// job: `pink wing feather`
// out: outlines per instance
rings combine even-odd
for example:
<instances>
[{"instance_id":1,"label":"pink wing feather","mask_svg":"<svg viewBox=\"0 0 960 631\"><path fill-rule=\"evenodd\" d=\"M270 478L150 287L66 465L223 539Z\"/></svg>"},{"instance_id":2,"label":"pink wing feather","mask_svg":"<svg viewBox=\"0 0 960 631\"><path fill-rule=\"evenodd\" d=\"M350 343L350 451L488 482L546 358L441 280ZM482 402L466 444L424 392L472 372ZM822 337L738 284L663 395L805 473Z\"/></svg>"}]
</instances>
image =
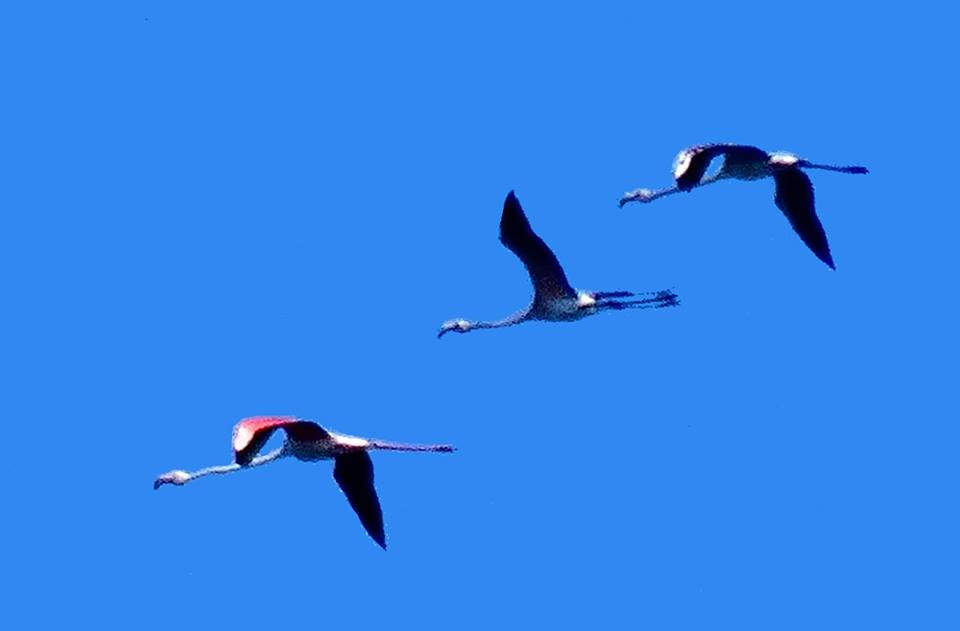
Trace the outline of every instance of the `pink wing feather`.
<instances>
[{"instance_id":1,"label":"pink wing feather","mask_svg":"<svg viewBox=\"0 0 960 631\"><path fill-rule=\"evenodd\" d=\"M234 428L232 443L236 462L242 465L249 464L270 438L275 430L282 427L293 440L307 441L312 440L322 440L329 437L328 433L316 423L289 416L259 416L242 419Z\"/></svg>"}]
</instances>

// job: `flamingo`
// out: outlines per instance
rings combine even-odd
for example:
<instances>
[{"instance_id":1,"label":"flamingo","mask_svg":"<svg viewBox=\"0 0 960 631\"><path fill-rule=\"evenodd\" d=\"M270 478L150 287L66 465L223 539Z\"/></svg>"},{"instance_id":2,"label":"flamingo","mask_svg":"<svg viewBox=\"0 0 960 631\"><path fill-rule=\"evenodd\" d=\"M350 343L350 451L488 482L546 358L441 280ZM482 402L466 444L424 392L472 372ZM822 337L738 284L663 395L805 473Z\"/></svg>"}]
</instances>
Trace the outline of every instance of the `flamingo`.
<instances>
[{"instance_id":1,"label":"flamingo","mask_svg":"<svg viewBox=\"0 0 960 631\"><path fill-rule=\"evenodd\" d=\"M242 419L234 428L232 442L235 463L227 465L212 466L193 472L173 470L156 477L154 490L165 484L183 485L192 480L211 474L224 474L255 467L289 456L305 462L334 459L333 476L367 532L377 544L386 550L386 541L381 508L374 484L373 464L367 451L376 450L431 452L452 452L456 449L450 445L409 445L373 440L332 432L311 421L289 416L260 416ZM286 439L282 446L264 455L257 455L277 428L285 431Z\"/></svg>"},{"instance_id":2,"label":"flamingo","mask_svg":"<svg viewBox=\"0 0 960 631\"><path fill-rule=\"evenodd\" d=\"M725 179L755 180L773 176L776 183L774 203L784 214L797 234L813 253L831 269L835 268L826 235L815 209L813 185L803 169L816 169L855 174L867 174L868 168L861 166L839 166L813 163L789 153L769 153L754 146L731 144L706 144L682 150L676 157L673 171L676 184L672 187L658 190L642 188L626 193L619 201L620 208L630 202L650 202L661 197L713 183ZM704 176L713 158L724 155L723 165L714 175Z\"/></svg>"},{"instance_id":3,"label":"flamingo","mask_svg":"<svg viewBox=\"0 0 960 631\"><path fill-rule=\"evenodd\" d=\"M463 319L455 319L444 322L439 330L438 338L452 331L465 333L474 329L508 327L530 320L557 321L574 321L607 310L620 310L630 308L659 308L679 305L678 296L669 290L642 293L647 297L634 300L616 300L636 296L633 292L625 291L594 292L576 290L569 283L564 272L555 255L540 237L534 233L514 192L510 191L505 200L500 223L500 241L520 259L526 268L534 288L534 294L531 304L525 309L505 318L495 321L471 321Z\"/></svg>"}]
</instances>

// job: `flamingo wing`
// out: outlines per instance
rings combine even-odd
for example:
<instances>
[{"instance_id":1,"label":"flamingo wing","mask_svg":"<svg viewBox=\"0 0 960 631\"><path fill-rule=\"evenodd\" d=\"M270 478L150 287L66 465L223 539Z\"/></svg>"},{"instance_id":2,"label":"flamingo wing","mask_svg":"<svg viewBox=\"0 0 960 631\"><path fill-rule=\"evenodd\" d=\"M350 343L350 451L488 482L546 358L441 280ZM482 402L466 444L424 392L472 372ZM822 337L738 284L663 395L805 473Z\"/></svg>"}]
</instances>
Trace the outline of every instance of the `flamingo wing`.
<instances>
[{"instance_id":1,"label":"flamingo wing","mask_svg":"<svg viewBox=\"0 0 960 631\"><path fill-rule=\"evenodd\" d=\"M372 461L368 453L362 449L341 454L336 457L333 476L367 532L382 548L386 549L386 545L382 511L374 484L374 474Z\"/></svg>"},{"instance_id":2,"label":"flamingo wing","mask_svg":"<svg viewBox=\"0 0 960 631\"><path fill-rule=\"evenodd\" d=\"M673 170L676 186L682 191L690 191L700 183L713 159L723 151L725 146L717 144L708 144L691 147L683 150L675 157Z\"/></svg>"},{"instance_id":3,"label":"flamingo wing","mask_svg":"<svg viewBox=\"0 0 960 631\"><path fill-rule=\"evenodd\" d=\"M330 437L329 433L316 423L289 416L260 416L243 419L235 426L233 434L233 447L236 463L242 465L248 465L260 451L272 435L278 429L284 429L291 439L302 442L314 442L323 440Z\"/></svg>"},{"instance_id":4,"label":"flamingo wing","mask_svg":"<svg viewBox=\"0 0 960 631\"><path fill-rule=\"evenodd\" d=\"M576 293L569 283L563 270L555 255L540 237L534 233L514 192L510 191L506 198L500 223L500 241L521 260L527 270L534 288L534 301L541 304L547 301L564 298L576 298Z\"/></svg>"},{"instance_id":5,"label":"flamingo wing","mask_svg":"<svg viewBox=\"0 0 960 631\"><path fill-rule=\"evenodd\" d=\"M797 167L775 170L774 176L776 185L775 200L776 205L786 216L794 230L807 246L818 258L832 269L835 269L826 234L815 210L814 191L812 183L808 176Z\"/></svg>"},{"instance_id":6,"label":"flamingo wing","mask_svg":"<svg viewBox=\"0 0 960 631\"><path fill-rule=\"evenodd\" d=\"M724 167L734 167L738 165L764 164L769 156L764 150L753 146L727 143L718 143L695 146L681 151L674 162L674 174L677 188L683 191L690 191L701 183L709 166L717 156L724 155Z\"/></svg>"}]
</instances>

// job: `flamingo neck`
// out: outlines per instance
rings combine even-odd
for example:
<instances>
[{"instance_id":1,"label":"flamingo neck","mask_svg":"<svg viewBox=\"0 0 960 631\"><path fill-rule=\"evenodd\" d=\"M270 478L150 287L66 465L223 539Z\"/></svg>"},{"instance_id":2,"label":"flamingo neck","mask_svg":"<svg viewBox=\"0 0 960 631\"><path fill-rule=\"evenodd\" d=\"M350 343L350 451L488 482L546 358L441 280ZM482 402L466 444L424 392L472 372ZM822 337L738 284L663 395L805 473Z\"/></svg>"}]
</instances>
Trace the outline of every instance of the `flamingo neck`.
<instances>
[{"instance_id":1,"label":"flamingo neck","mask_svg":"<svg viewBox=\"0 0 960 631\"><path fill-rule=\"evenodd\" d=\"M219 465L207 467L193 472L188 472L188 476L183 483L202 477L213 474L225 474L244 469L260 466L287 456L291 453L283 446L263 455L258 456L252 459L250 463L246 465L240 465L236 463L232 463L227 465Z\"/></svg>"},{"instance_id":2,"label":"flamingo neck","mask_svg":"<svg viewBox=\"0 0 960 631\"><path fill-rule=\"evenodd\" d=\"M675 185L670 187L656 190L641 188L627 193L618 201L621 208L627 203L634 202L648 203L663 197L682 192L685 192ZM714 174L705 176L698 182L691 188L699 188L726 179L736 177L736 175L722 168Z\"/></svg>"},{"instance_id":3,"label":"flamingo neck","mask_svg":"<svg viewBox=\"0 0 960 631\"><path fill-rule=\"evenodd\" d=\"M520 323L528 319L530 311L530 309L525 309L499 320L491 321L479 321L471 323L471 328L498 328L512 326Z\"/></svg>"}]
</instances>

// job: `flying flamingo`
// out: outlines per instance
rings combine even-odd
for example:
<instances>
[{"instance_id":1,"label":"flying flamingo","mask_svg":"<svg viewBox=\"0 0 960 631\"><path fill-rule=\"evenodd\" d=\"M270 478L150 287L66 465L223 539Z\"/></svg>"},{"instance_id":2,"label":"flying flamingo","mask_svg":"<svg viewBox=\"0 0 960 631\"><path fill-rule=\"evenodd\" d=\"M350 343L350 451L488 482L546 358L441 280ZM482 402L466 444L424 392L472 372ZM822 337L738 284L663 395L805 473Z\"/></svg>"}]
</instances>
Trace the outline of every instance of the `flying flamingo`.
<instances>
[{"instance_id":1,"label":"flying flamingo","mask_svg":"<svg viewBox=\"0 0 960 631\"><path fill-rule=\"evenodd\" d=\"M534 288L533 300L527 308L501 320L493 321L470 321L462 319L449 320L440 327L438 338L451 331L465 333L474 329L506 327L530 320L557 321L574 321L607 310L620 310L630 308L658 308L679 305L678 297L671 291L644 292L645 298L634 300L614 300L636 296L630 291L593 292L578 291L570 285L562 268L554 254L541 238L534 233L514 192L510 191L505 200L500 223L500 241L522 261L528 272Z\"/></svg>"},{"instance_id":2,"label":"flying flamingo","mask_svg":"<svg viewBox=\"0 0 960 631\"><path fill-rule=\"evenodd\" d=\"M234 428L232 442L235 459L233 464L207 467L191 473L181 470L173 470L159 476L154 483L154 490L165 484L183 485L192 480L211 474L223 474L258 466L289 456L308 462L331 459L335 460L333 475L369 535L385 550L386 544L382 513L374 483L373 465L368 450L383 450L431 452L452 452L456 449L450 445L418 445L400 444L367 439L331 432L314 422L286 416L261 416L243 419ZM286 439L282 446L264 455L257 455L277 428L285 431Z\"/></svg>"},{"instance_id":3,"label":"flying flamingo","mask_svg":"<svg viewBox=\"0 0 960 631\"><path fill-rule=\"evenodd\" d=\"M649 202L664 196L706 185L725 179L755 180L773 176L776 186L774 202L789 221L795 232L818 258L831 268L835 269L825 232L815 210L813 185L802 169L817 169L856 174L867 174L868 168L861 166L841 166L817 164L787 153L769 153L754 146L729 144L706 144L682 150L676 157L673 170L675 181L674 187L657 190L642 188L627 193L618 201L621 207L630 202ZM714 175L704 176L713 158L724 155L723 165Z\"/></svg>"}]
</instances>

